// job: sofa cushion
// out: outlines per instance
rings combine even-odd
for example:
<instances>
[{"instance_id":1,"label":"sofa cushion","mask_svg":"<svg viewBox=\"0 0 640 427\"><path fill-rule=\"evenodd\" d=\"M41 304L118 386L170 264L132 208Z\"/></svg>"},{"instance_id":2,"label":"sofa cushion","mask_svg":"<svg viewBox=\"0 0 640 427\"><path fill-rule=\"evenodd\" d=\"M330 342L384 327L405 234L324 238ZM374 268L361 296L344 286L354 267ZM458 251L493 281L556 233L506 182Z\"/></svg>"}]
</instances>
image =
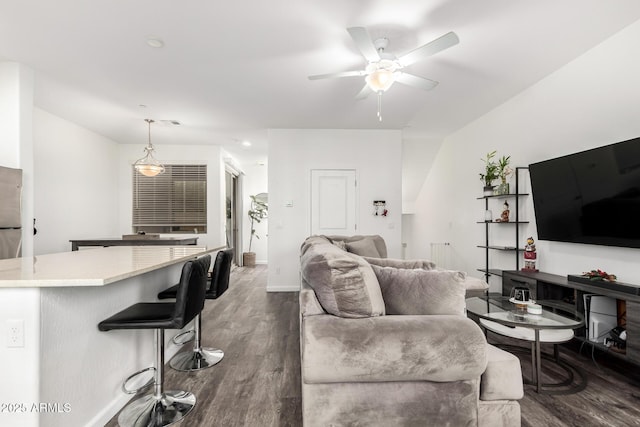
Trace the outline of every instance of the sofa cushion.
<instances>
[{"instance_id":1,"label":"sofa cushion","mask_svg":"<svg viewBox=\"0 0 640 427\"><path fill-rule=\"evenodd\" d=\"M397 259L389 258L383 258L371 257L363 256L364 259L371 264L376 265L383 267L389 267L409 269L420 269L431 270L435 268L435 263L427 260L418 259L412 260Z\"/></svg>"},{"instance_id":2,"label":"sofa cushion","mask_svg":"<svg viewBox=\"0 0 640 427\"><path fill-rule=\"evenodd\" d=\"M327 237L335 244L339 242L350 243L362 240L367 240L372 241L376 248L378 255L375 255L376 257L387 258L387 250L385 240L379 235L355 235L351 236L337 235L329 235L325 237Z\"/></svg>"},{"instance_id":3,"label":"sofa cushion","mask_svg":"<svg viewBox=\"0 0 640 427\"><path fill-rule=\"evenodd\" d=\"M467 317L448 315L416 316L384 316L359 319L348 319L325 315L305 317L304 322L304 333L302 337L302 379L306 384L317 383L399 381L434 381L439 382L477 379L487 368L487 346L485 336L478 325Z\"/></svg>"},{"instance_id":4,"label":"sofa cushion","mask_svg":"<svg viewBox=\"0 0 640 427\"><path fill-rule=\"evenodd\" d=\"M324 244L331 243L331 241L328 237L321 235L312 235L305 239L301 246L300 253L301 256L305 254L306 251L315 244Z\"/></svg>"},{"instance_id":5,"label":"sofa cushion","mask_svg":"<svg viewBox=\"0 0 640 427\"><path fill-rule=\"evenodd\" d=\"M373 270L378 279L384 300L386 313L393 314L417 315L422 314L453 314L465 316L465 288L464 281L466 276L463 272L416 269L402 269L372 265Z\"/></svg>"},{"instance_id":6,"label":"sofa cushion","mask_svg":"<svg viewBox=\"0 0 640 427\"><path fill-rule=\"evenodd\" d=\"M489 287L488 283L482 279L474 277L469 276L465 274L465 282L464 280L466 290L482 291L486 291Z\"/></svg>"},{"instance_id":7,"label":"sofa cushion","mask_svg":"<svg viewBox=\"0 0 640 427\"><path fill-rule=\"evenodd\" d=\"M354 318L385 315L385 307L378 281L370 265L359 256L343 251L331 243L317 243L307 247L301 258L301 270L303 278L314 290L318 300L326 312L337 316Z\"/></svg>"},{"instance_id":8,"label":"sofa cushion","mask_svg":"<svg viewBox=\"0 0 640 427\"><path fill-rule=\"evenodd\" d=\"M348 252L356 254L361 256L374 257L380 257L380 254L377 249L373 241L369 239L363 239L356 241L350 242L346 242L346 248Z\"/></svg>"}]
</instances>

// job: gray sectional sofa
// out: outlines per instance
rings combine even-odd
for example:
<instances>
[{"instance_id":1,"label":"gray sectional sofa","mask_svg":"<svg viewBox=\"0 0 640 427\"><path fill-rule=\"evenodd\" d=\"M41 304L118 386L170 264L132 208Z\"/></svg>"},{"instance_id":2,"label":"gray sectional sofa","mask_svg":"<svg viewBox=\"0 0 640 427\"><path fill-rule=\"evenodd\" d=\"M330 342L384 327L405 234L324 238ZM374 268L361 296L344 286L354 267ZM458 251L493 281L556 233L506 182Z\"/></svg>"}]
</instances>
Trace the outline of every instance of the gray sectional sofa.
<instances>
[{"instance_id":1,"label":"gray sectional sofa","mask_svg":"<svg viewBox=\"0 0 640 427\"><path fill-rule=\"evenodd\" d=\"M488 344L480 328L465 316L464 302L468 279L464 273L436 269L431 262L418 260L410 261L387 259L383 240L378 236L310 236L301 247L302 288L300 294L300 316L303 426L520 426L520 409L518 401L523 395L520 361L513 355Z\"/></svg>"}]
</instances>

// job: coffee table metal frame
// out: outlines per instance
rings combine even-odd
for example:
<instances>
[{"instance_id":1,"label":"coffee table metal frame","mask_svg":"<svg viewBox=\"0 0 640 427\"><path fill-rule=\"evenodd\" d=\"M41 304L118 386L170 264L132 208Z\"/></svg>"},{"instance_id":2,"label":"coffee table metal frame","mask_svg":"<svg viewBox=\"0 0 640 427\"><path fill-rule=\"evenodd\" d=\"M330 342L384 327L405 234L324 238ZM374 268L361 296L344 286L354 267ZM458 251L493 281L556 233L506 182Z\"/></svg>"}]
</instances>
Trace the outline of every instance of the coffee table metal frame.
<instances>
[{"instance_id":1,"label":"coffee table metal frame","mask_svg":"<svg viewBox=\"0 0 640 427\"><path fill-rule=\"evenodd\" d=\"M561 360L557 348L557 344L554 344L554 355L552 360L550 356L541 353L540 331L548 329L577 329L584 325L584 318L580 313L558 301L541 300L535 302L543 307L542 315L533 315L511 303L508 297L493 295L466 299L467 312L479 318L489 320L508 327L519 327L532 329L534 333L534 340L532 344L532 383L538 393L554 394L567 393L563 391L543 389L543 387L554 387L567 386L573 382L573 370L582 378L578 386L568 392L576 392L585 388L587 383L586 377L580 369ZM569 377L566 381L554 384L543 384L541 378L541 357L554 361L568 373ZM505 346L509 349L524 350L524 348L515 346Z\"/></svg>"}]
</instances>

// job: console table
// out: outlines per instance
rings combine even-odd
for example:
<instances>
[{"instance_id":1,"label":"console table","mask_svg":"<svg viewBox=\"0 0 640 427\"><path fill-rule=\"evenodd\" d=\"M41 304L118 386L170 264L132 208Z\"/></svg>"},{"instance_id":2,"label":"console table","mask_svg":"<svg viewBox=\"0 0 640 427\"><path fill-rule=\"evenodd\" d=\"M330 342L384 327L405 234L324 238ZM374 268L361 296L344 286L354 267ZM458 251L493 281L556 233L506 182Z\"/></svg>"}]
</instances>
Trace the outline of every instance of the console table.
<instances>
[{"instance_id":1,"label":"console table","mask_svg":"<svg viewBox=\"0 0 640 427\"><path fill-rule=\"evenodd\" d=\"M637 293L637 287L629 286L629 292L620 291L621 286L610 285L606 282L577 281L563 276L541 272L503 271L502 295L509 296L513 287L527 287L530 291L532 298L538 300L556 300L561 304L565 304L580 313L585 313L583 294L595 294L615 298L620 311L625 311L625 326L627 331L626 352L609 351L609 353L621 358L625 361L640 365L640 297ZM585 328L581 328L576 331L575 338L606 351L611 350L602 344L589 341L585 334Z\"/></svg>"},{"instance_id":2,"label":"console table","mask_svg":"<svg viewBox=\"0 0 640 427\"><path fill-rule=\"evenodd\" d=\"M166 246L189 245L196 245L197 243L198 237L182 237L178 238L159 238L151 239L147 238L133 239L111 238L87 239L80 239L70 240L72 247L72 251L77 251L79 247L90 246L98 246L102 247L117 246Z\"/></svg>"}]
</instances>

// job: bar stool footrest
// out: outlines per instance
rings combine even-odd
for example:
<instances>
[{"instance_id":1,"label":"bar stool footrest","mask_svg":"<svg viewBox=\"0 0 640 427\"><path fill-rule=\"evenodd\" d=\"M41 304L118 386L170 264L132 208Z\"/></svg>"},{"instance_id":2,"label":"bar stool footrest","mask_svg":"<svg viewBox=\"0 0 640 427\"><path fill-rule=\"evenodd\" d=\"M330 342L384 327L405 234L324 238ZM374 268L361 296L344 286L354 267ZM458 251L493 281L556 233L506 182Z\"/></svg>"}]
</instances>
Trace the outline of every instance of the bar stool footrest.
<instances>
[{"instance_id":1,"label":"bar stool footrest","mask_svg":"<svg viewBox=\"0 0 640 427\"><path fill-rule=\"evenodd\" d=\"M156 368L153 366L151 366L138 371L132 374L124 380L121 387L123 392L127 394L135 394L148 388L155 384L155 375ZM127 388L127 383L136 377L143 374L148 371L154 371L154 376L152 376L148 382L139 387L135 389L131 389Z\"/></svg>"},{"instance_id":2,"label":"bar stool footrest","mask_svg":"<svg viewBox=\"0 0 640 427\"><path fill-rule=\"evenodd\" d=\"M173 357L169 363L172 368L179 371L196 371L211 367L218 363L223 359L224 353L222 350L210 348L199 348L194 350L180 352Z\"/></svg>"},{"instance_id":3,"label":"bar stool footrest","mask_svg":"<svg viewBox=\"0 0 640 427\"><path fill-rule=\"evenodd\" d=\"M182 346L190 342L194 341L195 337L195 331L196 330L192 329L190 330L184 331L175 335L172 339L172 341L175 345ZM189 334L193 335L187 339L183 340L181 338Z\"/></svg>"}]
</instances>

